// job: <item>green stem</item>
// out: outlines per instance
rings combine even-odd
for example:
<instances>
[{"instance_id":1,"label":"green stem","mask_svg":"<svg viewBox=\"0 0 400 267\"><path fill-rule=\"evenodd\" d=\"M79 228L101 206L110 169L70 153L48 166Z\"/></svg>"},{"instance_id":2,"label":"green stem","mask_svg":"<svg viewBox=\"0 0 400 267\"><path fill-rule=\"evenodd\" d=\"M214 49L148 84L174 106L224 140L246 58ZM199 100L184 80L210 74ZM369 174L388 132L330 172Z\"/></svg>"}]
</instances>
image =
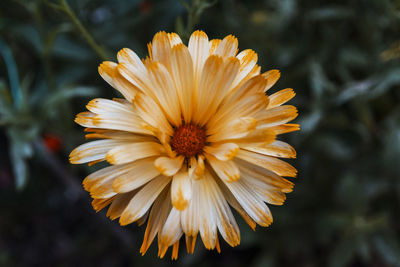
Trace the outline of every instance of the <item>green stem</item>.
<instances>
[{"instance_id":1,"label":"green stem","mask_svg":"<svg viewBox=\"0 0 400 267\"><path fill-rule=\"evenodd\" d=\"M69 5L66 0L61 0L60 3L63 11L68 15L72 22L83 36L90 46L98 55L102 60L107 60L109 59L106 52L101 46L97 44L93 38L82 24L74 12Z\"/></svg>"},{"instance_id":2,"label":"green stem","mask_svg":"<svg viewBox=\"0 0 400 267\"><path fill-rule=\"evenodd\" d=\"M192 32L193 32L194 28L198 23L203 12L208 8L214 5L217 1L218 0L213 0L209 3L208 0L192 0L192 2L190 6L185 0L180 0L180 3L185 7L188 12L186 28L185 26L183 36L184 39L188 39Z\"/></svg>"},{"instance_id":3,"label":"green stem","mask_svg":"<svg viewBox=\"0 0 400 267\"><path fill-rule=\"evenodd\" d=\"M46 33L44 29L44 25L43 18L39 4L35 4L33 12L33 16L35 21L38 26L39 34L42 45L44 48L42 51L42 56L46 81L48 87L50 91L53 90L54 86L52 77L52 73L51 60L49 51L46 39Z\"/></svg>"},{"instance_id":4,"label":"green stem","mask_svg":"<svg viewBox=\"0 0 400 267\"><path fill-rule=\"evenodd\" d=\"M0 39L0 54L3 58L6 66L9 78L9 82L13 99L14 106L19 109L22 105L22 98L23 98L19 82L19 78L17 66L15 62L11 51L9 47L5 41L1 38Z\"/></svg>"}]
</instances>

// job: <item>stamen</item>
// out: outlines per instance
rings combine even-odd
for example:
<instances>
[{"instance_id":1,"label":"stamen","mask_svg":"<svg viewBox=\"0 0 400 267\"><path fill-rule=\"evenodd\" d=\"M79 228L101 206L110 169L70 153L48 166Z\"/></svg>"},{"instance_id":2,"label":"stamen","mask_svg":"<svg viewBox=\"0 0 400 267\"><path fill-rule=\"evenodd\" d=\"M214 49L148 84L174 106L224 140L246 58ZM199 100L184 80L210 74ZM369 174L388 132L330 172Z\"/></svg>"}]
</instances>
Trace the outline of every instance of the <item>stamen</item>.
<instances>
[{"instance_id":1,"label":"stamen","mask_svg":"<svg viewBox=\"0 0 400 267\"><path fill-rule=\"evenodd\" d=\"M176 129L171 141L171 148L179 154L183 155L187 158L194 156L202 152L204 145L205 147L206 137L205 130L201 127L194 124L183 124Z\"/></svg>"}]
</instances>

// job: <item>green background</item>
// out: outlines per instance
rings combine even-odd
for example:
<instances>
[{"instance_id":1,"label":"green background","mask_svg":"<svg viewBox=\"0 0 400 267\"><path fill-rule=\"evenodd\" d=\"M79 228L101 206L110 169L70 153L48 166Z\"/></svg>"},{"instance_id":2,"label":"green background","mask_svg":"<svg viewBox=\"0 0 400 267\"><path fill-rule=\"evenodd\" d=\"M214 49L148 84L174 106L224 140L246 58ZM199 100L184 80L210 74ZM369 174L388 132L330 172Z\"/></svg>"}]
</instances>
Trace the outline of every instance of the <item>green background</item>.
<instances>
[{"instance_id":1,"label":"green background","mask_svg":"<svg viewBox=\"0 0 400 267\"><path fill-rule=\"evenodd\" d=\"M215 3L201 1L99 0L68 0L71 11L91 35L96 44L89 45L69 13L62 9L62 1L0 0L0 266L171 266L276 266L400 266L400 1L380 0L259 0L255 1L221 0ZM271 208L275 222L268 228L257 227L255 233L239 219L242 241L240 246L231 249L226 243L221 244L223 252L207 251L199 241L194 255L188 255L181 244L178 262L171 261L169 252L164 260L158 259L155 243L143 258L138 252L145 229L134 224L124 227L108 220L103 211L97 214L91 209L89 195L81 189L81 180L96 167L73 166L68 163L68 154L76 146L84 142L82 128L73 123L74 115L83 110L89 100L96 97L109 98L119 96L96 72L102 57L115 61L118 49L129 47L142 57L146 56L146 45L158 30L177 31L185 37L192 29L191 24L196 24L195 29L202 29L212 38L222 38L230 33L238 37L240 50L251 48L257 52L262 70L280 69L283 76L270 92L289 87L294 88L298 95L289 103L298 106L300 116L294 122L301 124L301 131L283 135L282 139L296 147L298 158L290 161L299 171L295 187L283 206ZM97 52L91 48L98 44Z\"/></svg>"}]
</instances>

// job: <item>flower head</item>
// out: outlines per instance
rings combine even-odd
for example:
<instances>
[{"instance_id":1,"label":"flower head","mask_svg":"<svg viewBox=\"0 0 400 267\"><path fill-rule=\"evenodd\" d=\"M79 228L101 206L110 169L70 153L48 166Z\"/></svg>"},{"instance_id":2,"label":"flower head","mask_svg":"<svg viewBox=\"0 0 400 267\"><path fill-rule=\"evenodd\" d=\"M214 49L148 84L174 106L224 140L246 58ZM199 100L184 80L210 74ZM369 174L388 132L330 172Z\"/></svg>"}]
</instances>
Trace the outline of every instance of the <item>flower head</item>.
<instances>
[{"instance_id":1,"label":"flower head","mask_svg":"<svg viewBox=\"0 0 400 267\"><path fill-rule=\"evenodd\" d=\"M205 32L197 31L191 35L188 46L184 45L176 33L158 32L149 46L149 57L142 60L132 51L125 48L118 53L118 63L104 62L99 66L99 73L108 83L123 95L124 99L93 99L87 106L88 111L77 115L76 122L86 128L88 139L100 139L80 145L70 155L71 163L96 163L104 161L112 164L89 175L83 182L85 188L93 198L93 206L97 211L109 206L107 214L112 220L118 218L121 226L136 222L140 224L148 223L140 252L144 254L158 234L159 257L163 257L168 249L172 245L172 258L177 258L180 238L184 235L188 252L193 253L196 239L199 234L206 249L219 249L218 232L229 245L234 246L240 244L240 232L230 207L235 209L254 230L256 225L269 226L272 222L272 216L267 204L282 205L285 200L285 194L292 191L293 183L281 176L295 177L297 172L292 166L278 158L295 158L296 152L289 144L276 140L276 135L298 130L298 124L287 124L298 115L295 107L283 104L295 96L293 89L284 89L267 97L266 92L274 85L280 76L280 72L274 69L261 74L257 61L257 54L250 49L238 52L238 40L230 35L221 40L209 40Z\"/></svg>"}]
</instances>

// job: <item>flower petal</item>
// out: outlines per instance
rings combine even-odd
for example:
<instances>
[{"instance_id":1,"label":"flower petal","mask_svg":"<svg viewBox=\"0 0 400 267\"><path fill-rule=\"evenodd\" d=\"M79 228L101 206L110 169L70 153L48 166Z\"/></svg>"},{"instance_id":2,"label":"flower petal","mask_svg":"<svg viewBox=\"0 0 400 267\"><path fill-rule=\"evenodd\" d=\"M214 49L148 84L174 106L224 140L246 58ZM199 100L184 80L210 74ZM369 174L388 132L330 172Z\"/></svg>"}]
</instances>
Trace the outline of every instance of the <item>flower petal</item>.
<instances>
[{"instance_id":1,"label":"flower petal","mask_svg":"<svg viewBox=\"0 0 400 267\"><path fill-rule=\"evenodd\" d=\"M138 88L128 81L121 75L120 74L117 69L117 64L113 62L106 61L102 63L101 63L99 67L98 68L99 73L103 79L122 94L128 101L132 101L135 97L136 93L138 92Z\"/></svg>"},{"instance_id":2,"label":"flower petal","mask_svg":"<svg viewBox=\"0 0 400 267\"><path fill-rule=\"evenodd\" d=\"M211 199L209 187L210 187L210 180L206 178L207 174L201 179L197 180L195 186L199 187L198 188L198 193L199 219L199 230L204 246L208 249L214 249L217 243L217 214L215 208Z\"/></svg>"},{"instance_id":3,"label":"flower petal","mask_svg":"<svg viewBox=\"0 0 400 267\"><path fill-rule=\"evenodd\" d=\"M118 177L130 171L132 167L131 164L123 164L125 165L111 166L107 167L99 170L91 174L84 179L83 184L85 190L90 192L90 195L94 198L106 198L111 197L117 194L112 187L113 181Z\"/></svg>"},{"instance_id":4,"label":"flower petal","mask_svg":"<svg viewBox=\"0 0 400 267\"><path fill-rule=\"evenodd\" d=\"M161 230L172 208L169 192L166 187L156 199L154 204L151 209L142 245L140 249L140 254L144 255L150 246L153 241L155 237Z\"/></svg>"},{"instance_id":5,"label":"flower petal","mask_svg":"<svg viewBox=\"0 0 400 267\"><path fill-rule=\"evenodd\" d=\"M207 35L202 31L197 30L191 34L188 45L188 49L191 55L193 61L194 71L194 83L197 84L199 79L205 62L209 55L210 44L209 43Z\"/></svg>"},{"instance_id":6,"label":"flower petal","mask_svg":"<svg viewBox=\"0 0 400 267\"><path fill-rule=\"evenodd\" d=\"M169 140L168 136L173 136L173 130L170 124L166 118L163 112L159 106L152 98L144 94L138 93L133 104L136 109L137 113L141 118L144 122L148 123L151 127L151 129L161 142L166 142Z\"/></svg>"},{"instance_id":7,"label":"flower petal","mask_svg":"<svg viewBox=\"0 0 400 267\"><path fill-rule=\"evenodd\" d=\"M184 156L179 156L174 158L166 157L158 157L154 163L155 167L157 168L159 172L166 176L172 176L176 174L178 172L182 165L184 160Z\"/></svg>"},{"instance_id":8,"label":"flower petal","mask_svg":"<svg viewBox=\"0 0 400 267\"><path fill-rule=\"evenodd\" d=\"M279 190L275 190L272 188L268 188L265 184L261 184L257 179L246 179L246 183L248 183L249 187L253 188L254 194L256 194L258 198L265 202L269 204L276 205L283 205L286 199L286 195L280 191ZM267 187L267 189L264 188Z\"/></svg>"},{"instance_id":9,"label":"flower petal","mask_svg":"<svg viewBox=\"0 0 400 267\"><path fill-rule=\"evenodd\" d=\"M171 47L170 38L166 32L162 31L161 31L157 33L156 33L151 44L151 54L150 52L153 61L155 61L159 62L169 69L170 69L170 65L171 59L170 61Z\"/></svg>"},{"instance_id":10,"label":"flower petal","mask_svg":"<svg viewBox=\"0 0 400 267\"><path fill-rule=\"evenodd\" d=\"M127 141L117 140L97 140L95 141L88 142L77 147L70 153L69 157L69 161L73 164L78 164L96 161L100 160L104 160L108 151L112 149L116 146L127 144Z\"/></svg>"},{"instance_id":11,"label":"flower petal","mask_svg":"<svg viewBox=\"0 0 400 267\"><path fill-rule=\"evenodd\" d=\"M135 142L152 141L156 141L155 137L154 136L144 135L139 135L134 133L122 131L113 130L101 129L91 128L87 128L86 127L85 132L90 132L85 135L86 140L87 139L106 139L119 140L129 142Z\"/></svg>"},{"instance_id":12,"label":"flower petal","mask_svg":"<svg viewBox=\"0 0 400 267\"><path fill-rule=\"evenodd\" d=\"M252 146L265 146L275 141L276 137L276 136L275 132L269 129L269 128L267 129L257 129L250 132L246 135L245 136L230 140L223 140L225 141L229 141L234 142L237 144L241 147Z\"/></svg>"},{"instance_id":13,"label":"flower petal","mask_svg":"<svg viewBox=\"0 0 400 267\"><path fill-rule=\"evenodd\" d=\"M261 154L275 157L290 158L295 158L296 156L296 152L294 148L288 144L284 142L276 140L275 141L267 145L259 146L243 146L244 149Z\"/></svg>"},{"instance_id":14,"label":"flower petal","mask_svg":"<svg viewBox=\"0 0 400 267\"><path fill-rule=\"evenodd\" d=\"M238 51L238 42L237 38L232 35L228 35L222 40L216 49L214 53L215 54L224 57L235 57Z\"/></svg>"},{"instance_id":15,"label":"flower petal","mask_svg":"<svg viewBox=\"0 0 400 267\"><path fill-rule=\"evenodd\" d=\"M267 78L268 83L267 84L264 89L264 93L265 92L271 88L278 80L280 77L280 72L281 71L273 69L275 70L270 70L262 74L265 78Z\"/></svg>"},{"instance_id":16,"label":"flower petal","mask_svg":"<svg viewBox=\"0 0 400 267\"><path fill-rule=\"evenodd\" d=\"M225 181L226 182L233 182L239 179L240 177L240 172L238 168L234 162L232 161L222 161L209 154L206 154L206 157L211 166L219 177L221 179Z\"/></svg>"},{"instance_id":17,"label":"flower petal","mask_svg":"<svg viewBox=\"0 0 400 267\"><path fill-rule=\"evenodd\" d=\"M293 89L289 88L287 88L279 91L269 96L270 100L268 107L268 109L276 107L281 105L287 102L295 96L295 93Z\"/></svg>"},{"instance_id":18,"label":"flower petal","mask_svg":"<svg viewBox=\"0 0 400 267\"><path fill-rule=\"evenodd\" d=\"M145 184L160 174L154 166L154 158L147 158L139 160L132 163L132 167L130 171L116 178L113 182L112 186L114 191L118 193L123 193L131 191Z\"/></svg>"},{"instance_id":19,"label":"flower petal","mask_svg":"<svg viewBox=\"0 0 400 267\"><path fill-rule=\"evenodd\" d=\"M201 207L200 208L199 195L199 188L198 183L197 181L193 181L191 196L191 198L189 202L188 207L182 211L181 212L181 222L182 229L187 236L197 236L199 229L200 220L199 216Z\"/></svg>"},{"instance_id":20,"label":"flower petal","mask_svg":"<svg viewBox=\"0 0 400 267\"><path fill-rule=\"evenodd\" d=\"M130 201L137 192L136 190L131 192L119 194L116 195L111 205L108 210L106 215L112 220L119 218L129 203Z\"/></svg>"},{"instance_id":21,"label":"flower petal","mask_svg":"<svg viewBox=\"0 0 400 267\"><path fill-rule=\"evenodd\" d=\"M121 113L105 113L97 115L91 112L81 112L75 117L75 122L84 127L96 128L125 131L141 134L151 135L153 133L147 129L144 128L142 119L137 116L133 114L125 114L123 117Z\"/></svg>"},{"instance_id":22,"label":"flower petal","mask_svg":"<svg viewBox=\"0 0 400 267\"><path fill-rule=\"evenodd\" d=\"M256 76L245 82L240 88L235 91L230 93L223 101L217 111L210 119L210 120L207 124L208 129L220 128L222 124L226 124L238 118L243 117L252 117L260 111L266 109L268 105L268 99L265 95L262 90L265 86L266 82L265 78L261 76Z\"/></svg>"},{"instance_id":23,"label":"flower petal","mask_svg":"<svg viewBox=\"0 0 400 267\"><path fill-rule=\"evenodd\" d=\"M173 245L172 247L171 260L177 260L179 251L179 238Z\"/></svg>"},{"instance_id":24,"label":"flower petal","mask_svg":"<svg viewBox=\"0 0 400 267\"><path fill-rule=\"evenodd\" d=\"M235 79L235 80L232 85L232 89L242 82L245 78L249 79L248 74L253 70L256 65L258 59L258 55L254 51L250 49L248 49L241 51L236 57L238 58L240 62L240 66L238 74Z\"/></svg>"},{"instance_id":25,"label":"flower petal","mask_svg":"<svg viewBox=\"0 0 400 267\"><path fill-rule=\"evenodd\" d=\"M261 113L256 117L258 121L258 123L257 128L262 129L275 126L286 123L292 120L297 117L298 113L296 107L289 105L282 105L284 106L279 106L274 108L268 109Z\"/></svg>"},{"instance_id":26,"label":"flower petal","mask_svg":"<svg viewBox=\"0 0 400 267\"><path fill-rule=\"evenodd\" d=\"M170 43L172 47L176 45L182 44L182 41L178 34L174 33L167 33Z\"/></svg>"},{"instance_id":27,"label":"flower petal","mask_svg":"<svg viewBox=\"0 0 400 267\"><path fill-rule=\"evenodd\" d=\"M95 184L91 186L90 191L90 196L93 198L109 198L115 196L117 193L113 191L112 187L112 183L116 176L110 176L103 179L102 179Z\"/></svg>"},{"instance_id":28,"label":"flower petal","mask_svg":"<svg viewBox=\"0 0 400 267\"><path fill-rule=\"evenodd\" d=\"M138 66L128 63L124 62L120 62L117 66L117 70L122 77L123 77L132 84L141 92L146 94L154 98L154 94L149 79L147 68L143 65L144 66Z\"/></svg>"},{"instance_id":29,"label":"flower petal","mask_svg":"<svg viewBox=\"0 0 400 267\"><path fill-rule=\"evenodd\" d=\"M104 208L112 203L115 197L116 196L112 196L112 197L105 198L93 199L92 204L93 209L97 212L98 212Z\"/></svg>"},{"instance_id":30,"label":"flower petal","mask_svg":"<svg viewBox=\"0 0 400 267\"><path fill-rule=\"evenodd\" d=\"M143 63L139 57L135 52L128 48L123 48L118 52L117 57L119 63L125 63L130 65L136 69L138 69L142 71L144 73L146 72L146 68Z\"/></svg>"},{"instance_id":31,"label":"flower petal","mask_svg":"<svg viewBox=\"0 0 400 267\"><path fill-rule=\"evenodd\" d=\"M87 109L92 112L98 114L117 113L121 115L122 116L136 116L135 112L130 104L123 104L119 102L107 99L100 98L96 98L92 100L86 105Z\"/></svg>"},{"instance_id":32,"label":"flower petal","mask_svg":"<svg viewBox=\"0 0 400 267\"><path fill-rule=\"evenodd\" d=\"M242 149L240 149L239 154L238 152L237 157L253 164L274 172L279 175L283 176L292 177L296 177L297 173L297 170L289 164L277 158L249 151Z\"/></svg>"},{"instance_id":33,"label":"flower petal","mask_svg":"<svg viewBox=\"0 0 400 267\"><path fill-rule=\"evenodd\" d=\"M293 183L271 171L261 167L257 166L245 161L238 159L234 159L241 172L243 172L243 179L247 181L253 179L258 180L257 186L261 188L265 191L269 189L277 190L284 193L288 193L292 191L293 187ZM264 184L263 186L260 184Z\"/></svg>"},{"instance_id":34,"label":"flower petal","mask_svg":"<svg viewBox=\"0 0 400 267\"><path fill-rule=\"evenodd\" d=\"M222 161L227 161L232 159L235 157L239 150L239 146L237 144L231 143L223 143L225 144L206 146L204 149L205 152L210 154Z\"/></svg>"},{"instance_id":35,"label":"flower petal","mask_svg":"<svg viewBox=\"0 0 400 267\"><path fill-rule=\"evenodd\" d=\"M171 123L175 126L179 126L181 123L181 115L179 101L176 88L170 74L166 68L161 64L157 62L152 62L148 67L149 76L152 84L153 92L155 95L155 99L160 106L164 111L166 116Z\"/></svg>"},{"instance_id":36,"label":"flower petal","mask_svg":"<svg viewBox=\"0 0 400 267\"><path fill-rule=\"evenodd\" d=\"M172 245L179 240L183 233L180 222L181 216L180 211L176 209L173 207L170 212L166 221L162 228L161 232L158 239L159 241L159 245L161 242L162 246L167 248ZM162 258L165 254L166 250L164 251L160 251L158 255Z\"/></svg>"},{"instance_id":37,"label":"flower petal","mask_svg":"<svg viewBox=\"0 0 400 267\"><path fill-rule=\"evenodd\" d=\"M106 179L110 178L114 178L124 173L129 171L131 169L131 165L129 164L124 164L126 165L113 166L109 166L96 171L87 176L82 182L85 190L87 191L91 191L92 187L98 184L99 184L103 183Z\"/></svg>"},{"instance_id":38,"label":"flower petal","mask_svg":"<svg viewBox=\"0 0 400 267\"><path fill-rule=\"evenodd\" d=\"M232 193L226 186L223 181L219 179L215 179L224 197L229 204L231 206L238 212L245 221L252 229L254 232L256 225L254 221L243 208Z\"/></svg>"},{"instance_id":39,"label":"flower petal","mask_svg":"<svg viewBox=\"0 0 400 267\"><path fill-rule=\"evenodd\" d=\"M164 148L161 144L154 142L140 142L136 143L131 143L117 146L112 149L107 153L106 158L109 163L114 165L132 162L136 160L153 156L159 155L165 152Z\"/></svg>"},{"instance_id":40,"label":"flower petal","mask_svg":"<svg viewBox=\"0 0 400 267\"><path fill-rule=\"evenodd\" d=\"M210 55L214 54L217 48L221 42L223 40L219 39L212 39L211 41L210 39L209 46L210 44L209 55Z\"/></svg>"},{"instance_id":41,"label":"flower petal","mask_svg":"<svg viewBox=\"0 0 400 267\"><path fill-rule=\"evenodd\" d=\"M121 225L126 225L131 223L137 220L143 216L147 211L161 192L168 183L170 182L171 178L161 176L154 179L144 186L132 199L122 214L119 221Z\"/></svg>"},{"instance_id":42,"label":"flower petal","mask_svg":"<svg viewBox=\"0 0 400 267\"><path fill-rule=\"evenodd\" d=\"M253 192L252 188L247 184L241 180L230 183L225 181L225 184L229 189L240 204L250 217L256 222L260 225L265 227L270 225L273 220L272 215L269 209L265 203Z\"/></svg>"},{"instance_id":43,"label":"flower petal","mask_svg":"<svg viewBox=\"0 0 400 267\"><path fill-rule=\"evenodd\" d=\"M178 95L184 121L187 123L191 121L193 109L194 109L193 92L194 82L194 72L192 59L189 51L187 47L182 44L172 47L171 64L172 71L171 73L174 80Z\"/></svg>"},{"instance_id":44,"label":"flower petal","mask_svg":"<svg viewBox=\"0 0 400 267\"><path fill-rule=\"evenodd\" d=\"M175 209L179 210L181 211L186 209L189 203L192 196L192 181L190 178L187 170L182 168L178 173L173 176L171 187L171 201Z\"/></svg>"},{"instance_id":45,"label":"flower petal","mask_svg":"<svg viewBox=\"0 0 400 267\"><path fill-rule=\"evenodd\" d=\"M188 236L186 233L185 238L187 251L189 254L193 254L194 252L197 236L198 235L192 236Z\"/></svg>"},{"instance_id":46,"label":"flower petal","mask_svg":"<svg viewBox=\"0 0 400 267\"><path fill-rule=\"evenodd\" d=\"M241 117L224 124L219 127L211 130L214 132L207 131L207 135L209 135L207 139L208 142L218 142L223 140L227 140L236 139L247 136L250 132L256 128L257 122L256 118L250 117Z\"/></svg>"},{"instance_id":47,"label":"flower petal","mask_svg":"<svg viewBox=\"0 0 400 267\"><path fill-rule=\"evenodd\" d=\"M223 238L233 247L240 243L240 231L238 226L229 206L226 201L221 190L209 172L206 172L205 178L207 182L211 204L215 208L217 220L217 226Z\"/></svg>"},{"instance_id":48,"label":"flower petal","mask_svg":"<svg viewBox=\"0 0 400 267\"><path fill-rule=\"evenodd\" d=\"M197 161L195 157L192 157L190 161L189 174L190 178L195 180L200 179L201 179L204 173L205 167L204 161L204 157L203 155L199 155Z\"/></svg>"},{"instance_id":49,"label":"flower petal","mask_svg":"<svg viewBox=\"0 0 400 267\"><path fill-rule=\"evenodd\" d=\"M274 131L277 135L291 132L300 130L300 125L298 124L281 124L283 125L272 126L274 127L269 127L270 130Z\"/></svg>"},{"instance_id":50,"label":"flower petal","mask_svg":"<svg viewBox=\"0 0 400 267\"><path fill-rule=\"evenodd\" d=\"M224 98L238 72L240 63L238 59L233 57L225 60L218 56L212 54L206 61L201 76L198 87L195 94L196 96L196 111L194 114L193 121L202 126L207 122L210 117L214 114L223 98Z\"/></svg>"}]
</instances>

